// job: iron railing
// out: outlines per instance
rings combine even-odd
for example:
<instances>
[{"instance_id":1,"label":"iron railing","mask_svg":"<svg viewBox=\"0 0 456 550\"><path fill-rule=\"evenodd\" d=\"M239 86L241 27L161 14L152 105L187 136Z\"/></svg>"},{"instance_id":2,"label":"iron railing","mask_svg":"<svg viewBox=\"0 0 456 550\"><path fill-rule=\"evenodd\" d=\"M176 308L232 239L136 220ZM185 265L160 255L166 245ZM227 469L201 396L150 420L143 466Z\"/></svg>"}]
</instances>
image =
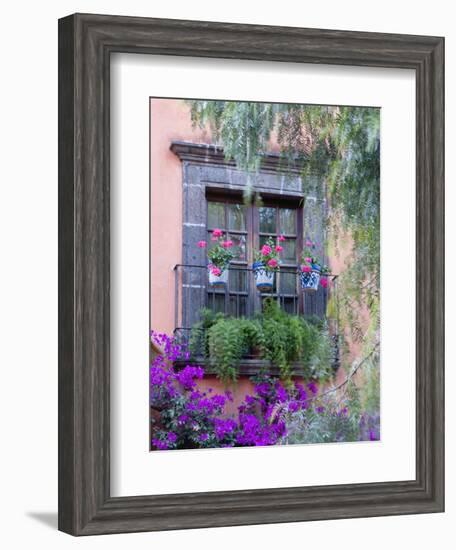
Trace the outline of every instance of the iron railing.
<instances>
[{"instance_id":1,"label":"iron railing","mask_svg":"<svg viewBox=\"0 0 456 550\"><path fill-rule=\"evenodd\" d=\"M296 315L326 317L326 309L329 293L334 293L337 308L337 275L331 274L327 276L332 280L331 290L320 287L317 292L303 292L301 288L300 273L295 267L282 267L276 274L272 292L260 292L256 287L253 270L245 265L229 264L228 284L221 286L209 285L206 265L177 264L174 268L174 307L175 325L174 336L182 343L188 343L195 324L201 320L201 312L204 308L230 316L250 318L261 312L263 300L267 297L273 297L286 312ZM337 319L330 319L330 329L334 347L334 364L337 368L339 362L339 343Z\"/></svg>"}]
</instances>

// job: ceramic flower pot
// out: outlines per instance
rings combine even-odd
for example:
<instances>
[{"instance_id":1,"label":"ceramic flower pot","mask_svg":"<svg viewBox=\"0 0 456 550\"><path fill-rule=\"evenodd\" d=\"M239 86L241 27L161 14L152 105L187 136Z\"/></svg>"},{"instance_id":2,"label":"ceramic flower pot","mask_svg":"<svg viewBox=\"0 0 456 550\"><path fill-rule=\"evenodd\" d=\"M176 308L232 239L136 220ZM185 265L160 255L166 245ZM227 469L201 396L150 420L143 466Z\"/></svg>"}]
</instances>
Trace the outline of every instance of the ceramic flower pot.
<instances>
[{"instance_id":1,"label":"ceramic flower pot","mask_svg":"<svg viewBox=\"0 0 456 550\"><path fill-rule=\"evenodd\" d=\"M312 264L309 271L301 271L301 286L304 291L316 291L318 288L321 272L321 266L317 264Z\"/></svg>"},{"instance_id":2,"label":"ceramic flower pot","mask_svg":"<svg viewBox=\"0 0 456 550\"><path fill-rule=\"evenodd\" d=\"M262 262L254 262L252 266L256 285L257 289L263 292L272 291L274 282L274 277L275 273L273 271L267 270Z\"/></svg>"},{"instance_id":3,"label":"ceramic flower pot","mask_svg":"<svg viewBox=\"0 0 456 550\"><path fill-rule=\"evenodd\" d=\"M216 270L214 270L209 267L208 268L208 272L209 282L211 285L218 286L222 286L227 284L228 280L228 269L226 268L222 269L219 275Z\"/></svg>"}]
</instances>

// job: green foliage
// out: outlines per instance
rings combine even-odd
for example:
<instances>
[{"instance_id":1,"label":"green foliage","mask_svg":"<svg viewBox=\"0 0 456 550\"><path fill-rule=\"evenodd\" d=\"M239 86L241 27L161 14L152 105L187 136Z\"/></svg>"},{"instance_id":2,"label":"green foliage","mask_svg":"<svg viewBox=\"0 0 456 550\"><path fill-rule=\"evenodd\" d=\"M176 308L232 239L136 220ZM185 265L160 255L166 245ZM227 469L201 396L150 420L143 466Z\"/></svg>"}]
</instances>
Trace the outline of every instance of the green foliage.
<instances>
[{"instance_id":1,"label":"green foliage","mask_svg":"<svg viewBox=\"0 0 456 550\"><path fill-rule=\"evenodd\" d=\"M288 314L281 309L276 301L269 298L264 301L262 326L265 344L265 357L280 368L282 378L287 379L291 375L292 362L300 362L305 368L307 377L318 378L327 378L331 373L331 345L329 335L326 327L322 322L320 326L301 317Z\"/></svg>"},{"instance_id":2,"label":"green foliage","mask_svg":"<svg viewBox=\"0 0 456 550\"><path fill-rule=\"evenodd\" d=\"M202 355L206 360L209 356L209 352L208 329L219 320L224 318L224 313L214 313L211 309L205 308L200 311L200 321L194 324L191 331L189 341L189 350L191 355L194 356Z\"/></svg>"},{"instance_id":3,"label":"green foliage","mask_svg":"<svg viewBox=\"0 0 456 550\"><path fill-rule=\"evenodd\" d=\"M202 311L202 321L192 328L190 340L190 350L193 355L202 352L219 378L226 382L236 380L238 367L243 356L253 353L277 366L280 370L282 380L290 380L293 363L298 362L302 365L306 377L320 379L330 378L332 371L331 367L332 355L331 342L326 323L322 321L308 321L301 317L290 315L280 309L276 301L269 299L265 299L263 314L253 319L225 317L221 314L214 315L206 309Z\"/></svg>"},{"instance_id":4,"label":"green foliage","mask_svg":"<svg viewBox=\"0 0 456 550\"><path fill-rule=\"evenodd\" d=\"M288 415L286 419L287 434L285 443L290 444L325 443L342 441L347 442L359 440L359 420L355 415L349 414L343 414L332 404L324 406L326 407L311 407Z\"/></svg>"},{"instance_id":5,"label":"green foliage","mask_svg":"<svg viewBox=\"0 0 456 550\"><path fill-rule=\"evenodd\" d=\"M361 414L358 390L350 380L345 388L345 392L342 397L334 392L319 396L304 409L292 413L288 412L285 419L287 431L286 443L292 444L297 443L321 443L345 441L358 441L360 437L360 422Z\"/></svg>"},{"instance_id":6,"label":"green foliage","mask_svg":"<svg viewBox=\"0 0 456 550\"><path fill-rule=\"evenodd\" d=\"M237 367L243 355L246 351L247 347L246 337L241 323L234 319L224 318L220 319L209 328L207 335L209 347L209 357L211 366L214 370L219 378L225 382L235 381L237 377Z\"/></svg>"}]
</instances>

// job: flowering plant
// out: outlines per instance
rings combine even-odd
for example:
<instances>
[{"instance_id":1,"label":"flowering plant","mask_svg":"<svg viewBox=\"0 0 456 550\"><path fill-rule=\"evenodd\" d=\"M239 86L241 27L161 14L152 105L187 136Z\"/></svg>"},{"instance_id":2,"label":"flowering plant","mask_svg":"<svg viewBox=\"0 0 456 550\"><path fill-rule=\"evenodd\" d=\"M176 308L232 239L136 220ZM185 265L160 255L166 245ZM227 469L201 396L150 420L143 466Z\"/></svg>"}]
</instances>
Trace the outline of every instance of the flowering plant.
<instances>
[{"instance_id":1,"label":"flowering plant","mask_svg":"<svg viewBox=\"0 0 456 550\"><path fill-rule=\"evenodd\" d=\"M350 414L346 406L334 405L335 401L323 401L316 383L312 381L306 384L296 381L286 385L274 377L263 374L251 379L254 384L252 395L247 395L237 409L237 414L229 416L224 408L228 401L233 401L232 393L228 390L221 394L216 394L212 388L199 388L198 383L205 375L203 367L188 364L181 371L174 367L176 360L188 359L188 352L167 335L151 332L151 339L163 351L155 357L150 366L150 399L152 430L151 445L153 449L163 450L168 449L260 446L295 443L308 443L333 441L374 440L379 439L379 416L363 415L360 420L358 415Z\"/></svg>"},{"instance_id":2,"label":"flowering plant","mask_svg":"<svg viewBox=\"0 0 456 550\"><path fill-rule=\"evenodd\" d=\"M233 240L225 239L223 231L217 228L212 231L211 241L215 243L208 251L207 255L210 262L209 269L213 275L220 276L232 259L236 256L232 249L233 247ZM207 248L207 242L203 240L198 242L198 247L203 248Z\"/></svg>"},{"instance_id":3,"label":"flowering plant","mask_svg":"<svg viewBox=\"0 0 456 550\"><path fill-rule=\"evenodd\" d=\"M321 269L320 285L324 288L327 288L329 281L328 276L329 276L331 272L328 266L324 265Z\"/></svg>"},{"instance_id":4,"label":"flowering plant","mask_svg":"<svg viewBox=\"0 0 456 550\"><path fill-rule=\"evenodd\" d=\"M301 271L305 273L310 272L314 269L314 266L321 266L321 263L318 258L316 254L316 243L312 242L312 241L308 239L305 241L305 245L303 249L301 261Z\"/></svg>"},{"instance_id":5,"label":"flowering plant","mask_svg":"<svg viewBox=\"0 0 456 550\"><path fill-rule=\"evenodd\" d=\"M270 237L263 245L260 250L255 251L254 254L255 262L261 263L267 271L278 271L280 268L280 263L279 254L284 248L279 244L275 244L273 239ZM279 243L286 239L281 235L278 239Z\"/></svg>"}]
</instances>

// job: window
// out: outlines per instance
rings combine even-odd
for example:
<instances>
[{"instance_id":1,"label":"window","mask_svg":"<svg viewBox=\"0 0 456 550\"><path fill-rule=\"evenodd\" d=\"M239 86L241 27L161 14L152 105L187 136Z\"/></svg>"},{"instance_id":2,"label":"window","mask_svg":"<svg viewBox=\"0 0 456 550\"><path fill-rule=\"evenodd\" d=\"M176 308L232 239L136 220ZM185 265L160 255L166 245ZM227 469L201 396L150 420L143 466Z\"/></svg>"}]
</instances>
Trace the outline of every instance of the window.
<instances>
[{"instance_id":1,"label":"window","mask_svg":"<svg viewBox=\"0 0 456 550\"><path fill-rule=\"evenodd\" d=\"M227 239L233 240L233 249L237 258L231 263L228 284L228 292L213 289L208 291L208 306L215 311L227 311L231 315L239 317L249 314L248 264L251 253L251 237L247 228L247 220L250 210L242 203L230 201L208 201L207 226L209 247L213 245L211 238L212 231L216 228L222 229L226 233Z\"/></svg>"},{"instance_id":2,"label":"window","mask_svg":"<svg viewBox=\"0 0 456 550\"><path fill-rule=\"evenodd\" d=\"M299 203L263 201L261 206L245 206L240 198L226 198L214 197L207 200L207 239L210 247L212 231L216 228L222 229L233 242L236 257L230 265L228 288L226 292L222 289L209 287L207 294L207 306L215 311L227 312L231 315L238 316L249 315L260 310L262 300L271 293L259 294L255 288L251 268L254 257L254 250L259 249L270 237L276 242L280 235L286 236L282 244L284 249L281 254L282 262L281 270L276 277L272 295L278 298L283 308L290 313L302 313L302 302L298 288L298 269L302 246L302 209Z\"/></svg>"}]
</instances>

